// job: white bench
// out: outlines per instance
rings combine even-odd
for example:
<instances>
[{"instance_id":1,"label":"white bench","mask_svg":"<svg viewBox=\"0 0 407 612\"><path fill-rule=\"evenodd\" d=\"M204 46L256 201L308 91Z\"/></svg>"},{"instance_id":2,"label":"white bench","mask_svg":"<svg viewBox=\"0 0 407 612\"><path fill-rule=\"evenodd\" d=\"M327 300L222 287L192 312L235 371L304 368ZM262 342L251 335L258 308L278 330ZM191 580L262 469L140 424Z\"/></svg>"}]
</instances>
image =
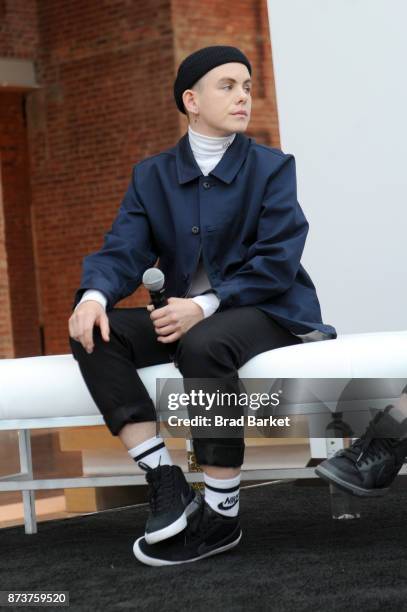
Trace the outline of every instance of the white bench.
<instances>
[{"instance_id":1,"label":"white bench","mask_svg":"<svg viewBox=\"0 0 407 612\"><path fill-rule=\"evenodd\" d=\"M35 509L35 490L48 489L145 484L145 478L141 473L121 475L47 479L33 479L30 430L35 429L103 425L104 421L92 399L81 376L78 365L71 355L47 356L0 360L0 430L16 430L18 434L21 472L0 477L0 491L22 491L26 534L37 532ZM296 345L262 353L253 358L240 368L239 375L242 379L313 378L349 379L356 378L402 378L407 376L407 331L342 335L333 340ZM244 470L242 478L253 480L306 478L315 477L313 467L296 468ZM183 378L173 362L139 369L139 374L152 399L156 403L156 379ZM326 446L321 446L321 440L311 440L312 455L321 458L326 456ZM202 474L186 474L188 480L202 480Z\"/></svg>"}]
</instances>

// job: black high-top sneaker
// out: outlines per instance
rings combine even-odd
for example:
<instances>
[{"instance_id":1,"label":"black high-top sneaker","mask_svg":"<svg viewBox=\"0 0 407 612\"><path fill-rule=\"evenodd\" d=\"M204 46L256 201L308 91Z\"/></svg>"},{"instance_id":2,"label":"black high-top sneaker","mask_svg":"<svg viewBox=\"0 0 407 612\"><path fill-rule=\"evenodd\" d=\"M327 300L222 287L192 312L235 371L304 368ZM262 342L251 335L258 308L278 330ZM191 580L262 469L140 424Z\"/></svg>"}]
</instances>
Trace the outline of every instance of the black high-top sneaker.
<instances>
[{"instance_id":1,"label":"black high-top sneaker","mask_svg":"<svg viewBox=\"0 0 407 612\"><path fill-rule=\"evenodd\" d=\"M407 455L407 439L400 439L405 433L407 429L407 418L399 424L388 412L394 406L387 406L383 412L378 412L361 438L354 442L350 447L338 451L333 457L322 462L315 468L315 473L321 478L354 495L371 497L385 495L400 470Z\"/></svg>"},{"instance_id":2,"label":"black high-top sneaker","mask_svg":"<svg viewBox=\"0 0 407 612\"><path fill-rule=\"evenodd\" d=\"M181 468L175 465L164 465L152 468L140 460L138 464L146 473L146 479L149 485L149 493L150 513L146 522L145 539L148 543L152 544L173 536L187 527L187 516L196 506L196 492L187 482Z\"/></svg>"},{"instance_id":3,"label":"black high-top sneaker","mask_svg":"<svg viewBox=\"0 0 407 612\"><path fill-rule=\"evenodd\" d=\"M136 540L133 547L133 551L137 559L146 565L155 566L173 565L196 561L210 556L224 552L238 545L242 534L238 517L227 517L216 512L201 498L197 507L189 516L187 528L177 535L164 541L151 545L146 542L146 538L142 537Z\"/></svg>"}]
</instances>

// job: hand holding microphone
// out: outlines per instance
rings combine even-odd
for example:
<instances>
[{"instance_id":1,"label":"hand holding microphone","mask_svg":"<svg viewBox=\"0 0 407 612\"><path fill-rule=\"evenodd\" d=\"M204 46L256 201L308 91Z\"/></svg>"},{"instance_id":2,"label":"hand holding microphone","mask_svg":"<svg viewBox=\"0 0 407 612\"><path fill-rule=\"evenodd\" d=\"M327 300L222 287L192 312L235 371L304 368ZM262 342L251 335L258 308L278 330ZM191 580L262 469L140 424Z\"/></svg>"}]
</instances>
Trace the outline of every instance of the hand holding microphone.
<instances>
[{"instance_id":1,"label":"hand holding microphone","mask_svg":"<svg viewBox=\"0 0 407 612\"><path fill-rule=\"evenodd\" d=\"M164 273L157 268L149 268L144 273L142 279L143 285L149 292L154 310L151 309L151 305L147 306L150 313L150 317L154 325L156 333L158 334L157 341L164 343L170 343L176 341L194 325L203 318L203 310L191 299L185 298L171 297L167 300L164 287L165 281Z\"/></svg>"}]
</instances>

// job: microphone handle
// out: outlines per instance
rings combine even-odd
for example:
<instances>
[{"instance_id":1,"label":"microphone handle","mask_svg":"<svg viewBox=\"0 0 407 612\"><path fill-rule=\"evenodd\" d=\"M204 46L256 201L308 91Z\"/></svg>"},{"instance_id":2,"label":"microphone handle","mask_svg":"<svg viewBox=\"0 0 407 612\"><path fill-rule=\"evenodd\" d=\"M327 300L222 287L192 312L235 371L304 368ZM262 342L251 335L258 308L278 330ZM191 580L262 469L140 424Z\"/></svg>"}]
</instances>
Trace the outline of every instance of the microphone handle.
<instances>
[{"instance_id":1,"label":"microphone handle","mask_svg":"<svg viewBox=\"0 0 407 612\"><path fill-rule=\"evenodd\" d=\"M154 305L154 308L158 308L166 306L168 304L167 299L165 295L165 289L163 286L163 288L157 291L149 291L152 304Z\"/></svg>"},{"instance_id":2,"label":"microphone handle","mask_svg":"<svg viewBox=\"0 0 407 612\"><path fill-rule=\"evenodd\" d=\"M166 306L168 303L167 299L165 295L165 289L164 286L161 290L155 291L149 291L151 299L151 301L155 308L160 308ZM175 360L176 347L169 351L170 360L174 361L174 366L179 367ZM178 339L176 342L178 343Z\"/></svg>"}]
</instances>

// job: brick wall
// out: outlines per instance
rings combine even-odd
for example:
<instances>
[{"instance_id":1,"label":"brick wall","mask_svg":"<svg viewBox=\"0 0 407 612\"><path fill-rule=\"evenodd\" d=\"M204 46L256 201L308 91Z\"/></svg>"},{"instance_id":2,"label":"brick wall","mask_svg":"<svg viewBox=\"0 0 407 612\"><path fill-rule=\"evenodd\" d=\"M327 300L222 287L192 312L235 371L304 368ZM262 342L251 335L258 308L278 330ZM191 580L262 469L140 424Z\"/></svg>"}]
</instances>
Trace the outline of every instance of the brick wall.
<instances>
[{"instance_id":1,"label":"brick wall","mask_svg":"<svg viewBox=\"0 0 407 612\"><path fill-rule=\"evenodd\" d=\"M35 59L40 90L27 93L27 127L30 150L30 174L34 225L40 318L44 325L45 349L46 354L69 352L67 323L75 290L79 284L82 258L102 245L104 233L109 229L128 184L133 164L147 156L173 145L186 130L186 120L177 110L173 101L172 86L178 64L189 53L200 47L212 44L230 44L238 46L248 54L253 66L254 90L253 116L247 133L261 142L278 146L279 142L266 6L266 0L236 1L232 7L229 3L189 0L118 0L106 3L99 0L56 0L38 3L37 15L33 10L35 2L5 2L0 2L0 6L26 7L37 34L30 32L9 9L8 27L0 29L0 55L19 56L25 48L27 57ZM120 306L145 304L148 298L143 290L138 290L134 295L121 302ZM28 41L26 47L18 42L22 36Z\"/></svg>"},{"instance_id":2,"label":"brick wall","mask_svg":"<svg viewBox=\"0 0 407 612\"><path fill-rule=\"evenodd\" d=\"M0 87L0 192L2 196L0 200L0 358L34 355L40 352L39 330L30 204L29 159L27 137L23 114L24 94ZM38 40L36 0L0 0L0 58L35 59Z\"/></svg>"},{"instance_id":3,"label":"brick wall","mask_svg":"<svg viewBox=\"0 0 407 612\"><path fill-rule=\"evenodd\" d=\"M47 353L68 352L67 329L74 292L79 284L82 258L102 245L104 233L109 229L130 179L132 166L136 161L170 146L177 137L177 119L175 111L169 113L167 109L171 104L171 85L173 70L173 54L170 3L156 0L145 2L118 2L101 5L100 0L73 0L69 1L39 2L38 18L41 35L41 47L38 59L40 81L43 86L43 91L29 95L30 136L32 145L32 183L36 222L39 273ZM120 305L135 305L146 302L145 293L140 291Z\"/></svg>"},{"instance_id":4,"label":"brick wall","mask_svg":"<svg viewBox=\"0 0 407 612\"><path fill-rule=\"evenodd\" d=\"M11 319L10 297L9 284L8 265L5 238L5 224L3 207L2 185L0 181L0 358L9 358L14 356L14 352L13 333ZM0 173L1 171L1 158L0 160Z\"/></svg>"},{"instance_id":5,"label":"brick wall","mask_svg":"<svg viewBox=\"0 0 407 612\"><path fill-rule=\"evenodd\" d=\"M36 0L0 0L0 57L12 57L22 59L31 59L35 57L38 44L37 11L37 4Z\"/></svg>"},{"instance_id":6,"label":"brick wall","mask_svg":"<svg viewBox=\"0 0 407 612\"><path fill-rule=\"evenodd\" d=\"M0 140L1 174L3 198L3 215L5 226L5 251L7 258L9 300L11 307L11 322L13 337L13 351L9 356L24 356L40 354L40 342L39 319L37 303L37 290L36 273L34 261L31 201L26 127L24 117L24 96L18 92L0 92Z\"/></svg>"}]
</instances>

